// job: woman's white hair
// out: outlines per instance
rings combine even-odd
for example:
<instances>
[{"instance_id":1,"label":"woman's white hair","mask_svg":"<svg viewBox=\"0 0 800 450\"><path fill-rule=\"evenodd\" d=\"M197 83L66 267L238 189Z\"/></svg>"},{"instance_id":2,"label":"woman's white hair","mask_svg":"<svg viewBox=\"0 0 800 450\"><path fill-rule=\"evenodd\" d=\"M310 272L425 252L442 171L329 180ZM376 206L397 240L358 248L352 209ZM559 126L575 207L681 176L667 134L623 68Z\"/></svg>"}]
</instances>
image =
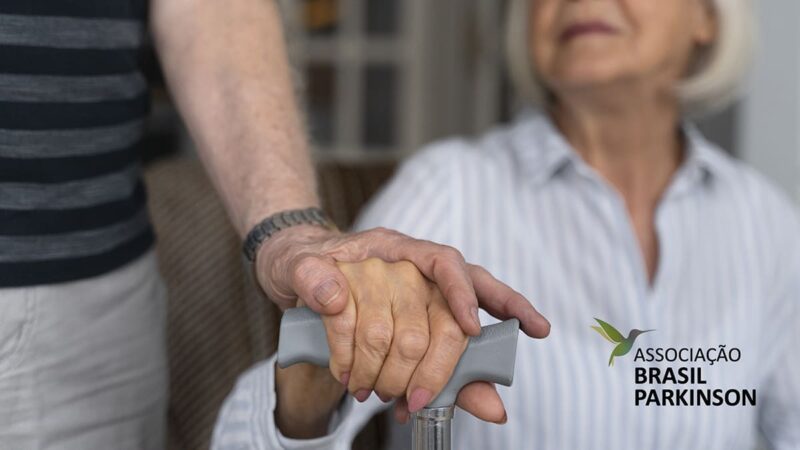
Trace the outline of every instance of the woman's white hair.
<instances>
[{"instance_id":1,"label":"woman's white hair","mask_svg":"<svg viewBox=\"0 0 800 450\"><path fill-rule=\"evenodd\" d=\"M717 18L717 35L715 41L696 56L690 72L677 88L684 115L699 116L716 111L732 103L739 95L741 82L749 67L755 40L755 20L751 2L747 0L705 0L711 3ZM537 76L529 50L529 5L533 0L510 0L506 21L506 56L510 78L517 92L524 100L533 104L544 105L550 95Z\"/></svg>"}]
</instances>

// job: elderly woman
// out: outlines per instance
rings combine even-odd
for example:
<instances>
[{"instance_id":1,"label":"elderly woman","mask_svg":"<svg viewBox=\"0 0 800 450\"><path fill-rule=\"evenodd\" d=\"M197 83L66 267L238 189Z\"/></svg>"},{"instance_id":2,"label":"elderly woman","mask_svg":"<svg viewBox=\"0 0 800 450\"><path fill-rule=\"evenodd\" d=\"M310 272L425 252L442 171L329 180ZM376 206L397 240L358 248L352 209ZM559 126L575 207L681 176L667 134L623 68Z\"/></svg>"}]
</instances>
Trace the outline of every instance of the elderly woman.
<instances>
[{"instance_id":1,"label":"elderly woman","mask_svg":"<svg viewBox=\"0 0 800 450\"><path fill-rule=\"evenodd\" d=\"M509 13L508 44L512 77L522 97L540 108L475 140L455 139L434 144L409 160L359 221L359 227L391 226L410 235L452 245L533 301L553 325L547 341L520 339L514 387L499 390L502 406L491 389L460 396L461 406L491 423L458 413L453 438L457 449L582 449L611 448L716 449L753 448L759 433L776 449L800 449L800 223L789 201L763 178L705 140L684 118L712 111L733 99L750 51L753 21L746 0L532 0L512 0ZM215 436L216 445L240 443L260 448L347 448L358 429L385 404L373 397L363 403L321 401L326 429L307 435L282 424L282 415L310 401L281 395L281 379L274 380L272 360L247 373L223 411ZM356 286L364 273L389 279L401 269L388 267L366 271L350 266L349 281ZM398 402L397 418L419 407L411 394ZM694 378L666 375L684 368L697 368ZM373 389L387 401L389 396L376 384L357 391ZM637 338L631 329L654 330Z\"/></svg>"}]
</instances>

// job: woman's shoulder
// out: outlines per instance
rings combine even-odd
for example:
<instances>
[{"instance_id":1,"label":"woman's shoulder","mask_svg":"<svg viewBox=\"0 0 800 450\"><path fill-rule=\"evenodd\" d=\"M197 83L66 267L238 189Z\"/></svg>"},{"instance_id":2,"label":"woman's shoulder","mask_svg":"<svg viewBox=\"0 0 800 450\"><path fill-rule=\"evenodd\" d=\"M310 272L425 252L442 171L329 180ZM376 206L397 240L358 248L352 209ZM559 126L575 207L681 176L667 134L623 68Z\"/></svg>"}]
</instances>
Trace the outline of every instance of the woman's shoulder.
<instances>
[{"instance_id":1,"label":"woman's shoulder","mask_svg":"<svg viewBox=\"0 0 800 450\"><path fill-rule=\"evenodd\" d=\"M525 139L528 153L536 147L536 143L530 139L531 132L535 133L536 117L532 115L525 115L510 122L496 125L477 135L461 135L448 137L434 141L423 146L400 166L406 170L418 170L425 167L438 167L441 174L451 173L455 171L468 171L507 170L510 164L512 168L518 146L521 139Z\"/></svg>"},{"instance_id":2,"label":"woman's shoulder","mask_svg":"<svg viewBox=\"0 0 800 450\"><path fill-rule=\"evenodd\" d=\"M515 184L498 182L513 177L514 164L509 161L510 148L509 137L515 125L500 125L476 137L459 136L438 140L424 146L401 164L389 182L372 198L359 216L355 228L362 229L380 226L387 226L416 237L449 243L452 231L442 224L458 217L463 210L465 196L475 194L487 199L506 194ZM419 217L435 217L436 226L432 228L424 221L420 222Z\"/></svg>"},{"instance_id":3,"label":"woman's shoulder","mask_svg":"<svg viewBox=\"0 0 800 450\"><path fill-rule=\"evenodd\" d=\"M728 186L728 191L731 195L749 203L755 208L753 212L760 213L765 209L772 209L777 214L796 225L800 227L800 213L796 203L784 189L763 173L748 163L733 156L712 144L710 149L718 163L717 171L721 182Z\"/></svg>"},{"instance_id":4,"label":"woman's shoulder","mask_svg":"<svg viewBox=\"0 0 800 450\"><path fill-rule=\"evenodd\" d=\"M705 141L706 158L713 172L715 192L723 202L739 211L738 216L741 223L749 223L759 229L768 229L777 244L785 248L792 248L800 253L800 212L796 203L787 192L767 176L748 163L733 156L716 145Z\"/></svg>"},{"instance_id":5,"label":"woman's shoulder","mask_svg":"<svg viewBox=\"0 0 800 450\"><path fill-rule=\"evenodd\" d=\"M774 285L793 290L791 300L795 302L800 301L796 296L800 287L798 280L800 268L800 212L795 202L786 191L764 174L752 166L729 155L725 155L730 164L730 170L736 176L729 179L729 183L735 184L735 189L731 189L731 194L739 197L736 201L741 210L746 212L740 220L749 225L749 229L764 233L760 241L763 247L759 253L767 256L767 260L761 260L766 267L770 267L769 273L774 279ZM782 297L778 300L786 300Z\"/></svg>"}]
</instances>

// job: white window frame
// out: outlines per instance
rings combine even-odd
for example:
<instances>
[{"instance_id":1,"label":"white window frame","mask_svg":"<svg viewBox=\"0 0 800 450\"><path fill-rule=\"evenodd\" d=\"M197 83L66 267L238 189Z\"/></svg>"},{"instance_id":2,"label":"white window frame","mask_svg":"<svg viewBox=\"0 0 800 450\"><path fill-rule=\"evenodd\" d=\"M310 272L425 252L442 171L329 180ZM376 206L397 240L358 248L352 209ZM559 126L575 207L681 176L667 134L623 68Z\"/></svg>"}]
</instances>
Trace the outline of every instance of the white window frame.
<instances>
[{"instance_id":1,"label":"white window frame","mask_svg":"<svg viewBox=\"0 0 800 450\"><path fill-rule=\"evenodd\" d=\"M367 0L340 0L337 31L330 35L312 36L306 35L299 21L301 3L296 0L283 0L283 7L287 26L290 52L299 75L303 76L309 64L331 64L336 71L336 82L333 124L333 145L326 147L316 145L313 151L316 160L398 160L406 157L431 140L449 135L479 132L495 123L499 116L502 52L500 31L503 1L469 0L399 0L398 34L384 37L368 36L364 33L364 8ZM361 143L362 131L361 119L363 68L372 63L387 63L396 65L395 144L388 148L367 148Z\"/></svg>"}]
</instances>

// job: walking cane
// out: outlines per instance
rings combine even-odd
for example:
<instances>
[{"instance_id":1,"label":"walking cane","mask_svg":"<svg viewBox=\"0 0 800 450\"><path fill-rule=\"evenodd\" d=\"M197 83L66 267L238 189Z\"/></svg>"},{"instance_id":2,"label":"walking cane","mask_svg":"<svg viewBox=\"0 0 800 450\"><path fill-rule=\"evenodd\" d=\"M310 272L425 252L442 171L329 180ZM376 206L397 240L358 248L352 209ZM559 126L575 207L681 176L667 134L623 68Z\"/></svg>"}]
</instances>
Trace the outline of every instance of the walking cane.
<instances>
[{"instance_id":1,"label":"walking cane","mask_svg":"<svg viewBox=\"0 0 800 450\"><path fill-rule=\"evenodd\" d=\"M507 386L511 385L513 378L519 323L518 319L511 319L503 322L483 327L479 336L470 338L468 345L457 365L451 378L441 392L426 407L412 415L412 450L451 450L451 425L456 397L461 388L468 383L476 381L487 381ZM324 367L328 366L330 354L325 330L319 315L307 308L295 308L285 311L281 322L277 362L281 369L303 361Z\"/></svg>"}]
</instances>

